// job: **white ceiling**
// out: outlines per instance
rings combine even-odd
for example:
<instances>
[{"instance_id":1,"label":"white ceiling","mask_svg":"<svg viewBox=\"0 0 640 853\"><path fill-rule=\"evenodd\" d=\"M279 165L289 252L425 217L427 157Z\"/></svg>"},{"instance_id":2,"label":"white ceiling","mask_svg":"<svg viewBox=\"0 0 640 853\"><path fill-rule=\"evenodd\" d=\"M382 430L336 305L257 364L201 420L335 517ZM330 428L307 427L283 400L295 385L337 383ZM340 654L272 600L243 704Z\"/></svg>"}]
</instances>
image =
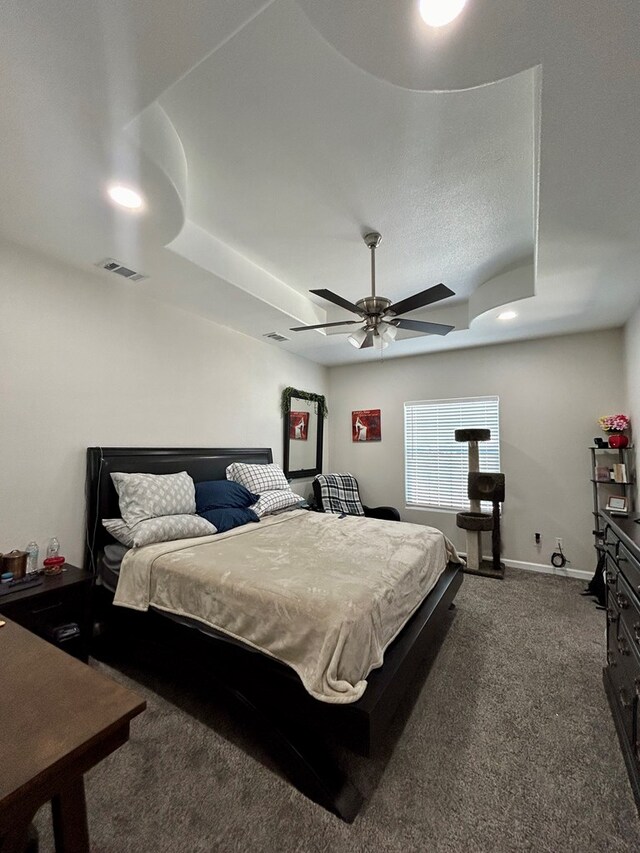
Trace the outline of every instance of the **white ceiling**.
<instances>
[{"instance_id":1,"label":"white ceiling","mask_svg":"<svg viewBox=\"0 0 640 853\"><path fill-rule=\"evenodd\" d=\"M443 306L410 315L457 325L447 338L406 336L383 353L387 357L623 324L640 297L640 47L640 6L633 0L609 4L572 0L469 0L461 18L443 30L429 30L417 16L417 0L272 0L202 0L184 5L164 0L57 0L20 0L0 11L0 158L11 167L0 171L0 234L91 271L97 284L108 286L108 274L94 270L93 263L109 255L150 275L149 281L130 286L254 336L278 330L292 339L277 345L328 365L381 357L351 348L342 334L288 333L289 326L343 319L349 315L308 294L308 289L326 287L354 301L368 293L369 259L361 235L373 227L384 234L378 254L378 292L394 301L443 280L457 295ZM113 210L104 198L105 184L114 177L140 186L149 204L141 216ZM504 305L517 309L517 320L501 324L495 317Z\"/></svg>"}]
</instances>

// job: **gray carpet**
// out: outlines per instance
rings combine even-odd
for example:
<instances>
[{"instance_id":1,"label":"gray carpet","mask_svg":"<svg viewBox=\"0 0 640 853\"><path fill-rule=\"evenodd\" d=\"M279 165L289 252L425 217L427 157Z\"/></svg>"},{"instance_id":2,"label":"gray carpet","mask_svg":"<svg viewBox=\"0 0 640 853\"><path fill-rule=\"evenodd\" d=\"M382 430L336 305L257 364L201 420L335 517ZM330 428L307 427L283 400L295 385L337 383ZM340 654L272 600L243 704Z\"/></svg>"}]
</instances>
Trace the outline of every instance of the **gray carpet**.
<instances>
[{"instance_id":1,"label":"gray carpet","mask_svg":"<svg viewBox=\"0 0 640 853\"><path fill-rule=\"evenodd\" d=\"M279 775L223 706L134 671L125 675L99 664L105 672L139 690L148 700L148 710L133 723L131 741L87 776L87 794L93 853L188 851L459 851L640 851L640 827L601 680L604 651L604 614L579 594L583 583L508 569L505 582L465 576L453 625L419 690L404 706L385 755L370 764L353 760L353 770L371 797L354 823L348 826L304 797ZM49 812L44 808L38 815L42 851L52 851Z\"/></svg>"}]
</instances>

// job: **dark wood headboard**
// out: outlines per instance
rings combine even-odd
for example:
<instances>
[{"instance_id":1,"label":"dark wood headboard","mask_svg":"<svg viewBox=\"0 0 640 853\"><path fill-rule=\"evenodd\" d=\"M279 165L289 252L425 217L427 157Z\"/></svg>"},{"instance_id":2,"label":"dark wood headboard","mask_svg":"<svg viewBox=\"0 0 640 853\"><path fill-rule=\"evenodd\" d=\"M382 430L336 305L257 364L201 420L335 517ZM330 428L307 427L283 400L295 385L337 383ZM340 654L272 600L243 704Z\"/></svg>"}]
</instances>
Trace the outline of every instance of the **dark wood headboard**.
<instances>
[{"instance_id":1,"label":"dark wood headboard","mask_svg":"<svg viewBox=\"0 0 640 853\"><path fill-rule=\"evenodd\" d=\"M110 474L116 472L165 474L187 471L195 482L225 478L226 467L234 461L267 464L273 461L271 448L109 448L93 447L87 449L86 502L86 531L85 568L95 572L98 558L104 546L115 541L100 523L102 518L116 518L120 516L118 498Z\"/></svg>"}]
</instances>

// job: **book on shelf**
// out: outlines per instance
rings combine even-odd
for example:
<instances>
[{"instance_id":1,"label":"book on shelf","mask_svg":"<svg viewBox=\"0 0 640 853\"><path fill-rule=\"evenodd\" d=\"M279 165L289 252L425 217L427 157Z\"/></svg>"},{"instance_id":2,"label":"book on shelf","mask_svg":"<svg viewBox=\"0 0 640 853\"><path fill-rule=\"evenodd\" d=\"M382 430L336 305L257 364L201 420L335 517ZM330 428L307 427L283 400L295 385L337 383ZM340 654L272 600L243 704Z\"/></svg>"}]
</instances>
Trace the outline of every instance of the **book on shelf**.
<instances>
[{"instance_id":1,"label":"book on shelf","mask_svg":"<svg viewBox=\"0 0 640 853\"><path fill-rule=\"evenodd\" d=\"M613 465L613 478L614 482L619 483L627 483L627 478L626 465L622 463L618 463Z\"/></svg>"}]
</instances>

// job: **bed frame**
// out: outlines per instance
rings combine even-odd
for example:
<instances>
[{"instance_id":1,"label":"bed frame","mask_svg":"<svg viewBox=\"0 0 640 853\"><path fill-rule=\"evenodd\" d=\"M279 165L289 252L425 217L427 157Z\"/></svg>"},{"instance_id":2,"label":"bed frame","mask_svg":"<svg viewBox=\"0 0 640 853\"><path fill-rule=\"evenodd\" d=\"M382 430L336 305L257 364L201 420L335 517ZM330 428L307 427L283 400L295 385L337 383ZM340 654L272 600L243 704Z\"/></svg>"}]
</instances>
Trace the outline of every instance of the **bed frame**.
<instances>
[{"instance_id":1,"label":"bed frame","mask_svg":"<svg viewBox=\"0 0 640 853\"><path fill-rule=\"evenodd\" d=\"M349 778L331 762L324 738L331 738L361 755L370 756L380 744L399 703L423 658L448 628L451 621L448 612L464 577L459 566L450 563L429 595L385 653L384 665L369 675L367 689L359 701L341 706L321 702L309 696L294 670L252 649L181 624L155 611L143 613L110 606L112 595L98 586L97 597L107 600L107 649L110 634L116 647L130 649L146 643L158 657L183 669L186 661L198 661L208 679L240 705L264 732L277 761L296 787L347 822L354 820L364 799ZM95 573L102 548L114 541L101 524L99 519L119 517L118 499L109 474L116 472L174 473L185 470L197 481L225 478L225 469L231 462L272 463L271 449L149 448L91 448L87 450L87 537L84 566Z\"/></svg>"}]
</instances>

